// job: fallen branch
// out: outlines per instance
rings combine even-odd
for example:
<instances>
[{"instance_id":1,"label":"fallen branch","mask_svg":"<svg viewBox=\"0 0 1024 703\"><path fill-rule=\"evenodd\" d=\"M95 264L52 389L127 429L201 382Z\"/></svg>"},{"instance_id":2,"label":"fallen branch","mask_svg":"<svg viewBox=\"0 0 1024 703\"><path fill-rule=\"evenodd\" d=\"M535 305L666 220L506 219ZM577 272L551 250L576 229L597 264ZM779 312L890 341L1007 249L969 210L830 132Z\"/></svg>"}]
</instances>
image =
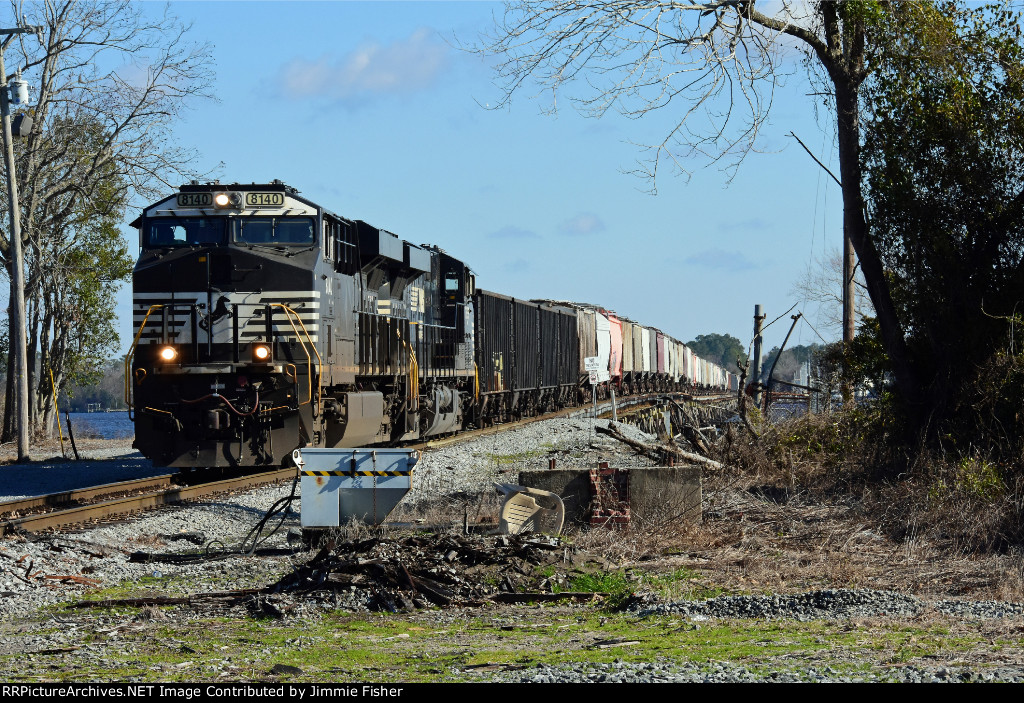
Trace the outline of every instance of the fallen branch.
<instances>
[{"instance_id":1,"label":"fallen branch","mask_svg":"<svg viewBox=\"0 0 1024 703\"><path fill-rule=\"evenodd\" d=\"M58 580L64 582L73 582L91 586L98 586L102 584L100 580L74 575L43 575L42 578L45 579Z\"/></svg>"},{"instance_id":2,"label":"fallen branch","mask_svg":"<svg viewBox=\"0 0 1024 703\"><path fill-rule=\"evenodd\" d=\"M706 457L710 454L710 448L709 443L699 428L699 424L689 408L669 399L670 403L677 408L680 414L686 421L680 429L682 433L686 438L700 453Z\"/></svg>"},{"instance_id":3,"label":"fallen branch","mask_svg":"<svg viewBox=\"0 0 1024 703\"><path fill-rule=\"evenodd\" d=\"M663 461L667 455L681 460L704 464L713 468L720 469L724 467L721 463L703 456L682 450L676 447L648 445L625 436L610 422L608 429L598 425L594 427L598 433L607 435L631 447L640 453L658 462Z\"/></svg>"},{"instance_id":4,"label":"fallen branch","mask_svg":"<svg viewBox=\"0 0 1024 703\"><path fill-rule=\"evenodd\" d=\"M608 593L592 592L563 592L561 593L501 593L493 595L488 599L494 602L509 604L540 602L554 602L566 600L571 600L579 602L587 602L607 597Z\"/></svg>"},{"instance_id":5,"label":"fallen branch","mask_svg":"<svg viewBox=\"0 0 1024 703\"><path fill-rule=\"evenodd\" d=\"M213 601L233 599L240 600L244 597L266 593L268 589L260 588L246 588L229 591L200 593L182 597L173 597L159 596L119 599L113 599L89 601L81 601L68 606L74 608L83 608L138 607L168 605L185 605L205 601Z\"/></svg>"}]
</instances>

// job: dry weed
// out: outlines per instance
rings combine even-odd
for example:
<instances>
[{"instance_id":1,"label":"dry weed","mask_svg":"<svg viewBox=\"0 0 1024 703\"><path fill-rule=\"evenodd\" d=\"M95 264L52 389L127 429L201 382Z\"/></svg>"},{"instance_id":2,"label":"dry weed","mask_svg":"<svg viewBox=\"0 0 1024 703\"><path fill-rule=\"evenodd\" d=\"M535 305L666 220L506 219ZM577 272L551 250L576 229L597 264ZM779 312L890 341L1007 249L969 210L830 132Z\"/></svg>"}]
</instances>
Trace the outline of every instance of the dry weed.
<instances>
[{"instance_id":1,"label":"dry weed","mask_svg":"<svg viewBox=\"0 0 1024 703\"><path fill-rule=\"evenodd\" d=\"M496 524L504 498L495 491L486 491L478 493L457 493L412 501L402 501L388 519L392 522L422 524L438 529L462 530L464 526L485 523Z\"/></svg>"}]
</instances>

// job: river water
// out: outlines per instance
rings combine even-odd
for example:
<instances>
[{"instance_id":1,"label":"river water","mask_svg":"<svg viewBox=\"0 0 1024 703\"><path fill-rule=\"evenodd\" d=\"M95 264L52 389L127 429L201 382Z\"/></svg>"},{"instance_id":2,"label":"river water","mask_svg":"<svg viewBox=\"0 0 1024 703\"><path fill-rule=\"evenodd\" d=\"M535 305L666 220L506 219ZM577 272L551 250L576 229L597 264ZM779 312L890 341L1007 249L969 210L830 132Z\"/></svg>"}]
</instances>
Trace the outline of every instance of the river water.
<instances>
[{"instance_id":1,"label":"river water","mask_svg":"<svg viewBox=\"0 0 1024 703\"><path fill-rule=\"evenodd\" d=\"M126 411L115 411L113 412L81 413L70 413L71 427L76 438L125 439L134 437L134 427ZM60 417L61 427L67 437L66 415L62 413Z\"/></svg>"}]
</instances>

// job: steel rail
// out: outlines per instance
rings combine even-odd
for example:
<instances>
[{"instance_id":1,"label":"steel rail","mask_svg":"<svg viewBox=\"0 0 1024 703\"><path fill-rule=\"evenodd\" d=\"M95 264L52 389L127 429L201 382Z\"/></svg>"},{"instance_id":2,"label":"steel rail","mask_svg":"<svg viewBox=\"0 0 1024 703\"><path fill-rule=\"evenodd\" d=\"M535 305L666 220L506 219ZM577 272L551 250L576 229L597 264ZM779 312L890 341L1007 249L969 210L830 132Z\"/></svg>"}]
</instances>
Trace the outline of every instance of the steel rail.
<instances>
[{"instance_id":1,"label":"steel rail","mask_svg":"<svg viewBox=\"0 0 1024 703\"><path fill-rule=\"evenodd\" d=\"M179 474L168 474L158 476L87 487L38 496L34 496L10 501L0 502L0 515L44 508L56 507L82 501L90 500L100 496L139 490L148 490L158 488L167 488L178 478Z\"/></svg>"},{"instance_id":2,"label":"steel rail","mask_svg":"<svg viewBox=\"0 0 1024 703\"><path fill-rule=\"evenodd\" d=\"M70 525L117 515L126 515L134 512L182 502L225 491L244 489L291 478L296 475L296 468L284 469L189 486L162 490L157 492L106 501L0 522L0 534L9 534L16 531L26 531L31 532Z\"/></svg>"}]
</instances>

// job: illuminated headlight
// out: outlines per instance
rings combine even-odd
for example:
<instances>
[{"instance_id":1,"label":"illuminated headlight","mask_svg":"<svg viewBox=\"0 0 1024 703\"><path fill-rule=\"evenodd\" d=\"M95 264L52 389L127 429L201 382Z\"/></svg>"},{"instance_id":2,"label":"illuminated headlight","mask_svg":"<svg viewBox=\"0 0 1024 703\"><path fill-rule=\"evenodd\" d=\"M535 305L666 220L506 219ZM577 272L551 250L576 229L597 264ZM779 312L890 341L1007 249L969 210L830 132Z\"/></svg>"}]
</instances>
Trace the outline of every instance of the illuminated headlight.
<instances>
[{"instance_id":1,"label":"illuminated headlight","mask_svg":"<svg viewBox=\"0 0 1024 703\"><path fill-rule=\"evenodd\" d=\"M269 361L271 357L271 349L268 345L262 344L256 344L252 350L252 357L254 362L260 363Z\"/></svg>"},{"instance_id":2,"label":"illuminated headlight","mask_svg":"<svg viewBox=\"0 0 1024 703\"><path fill-rule=\"evenodd\" d=\"M214 194L214 205L219 208L237 208L241 206L241 197L240 193L234 192L223 192Z\"/></svg>"},{"instance_id":3,"label":"illuminated headlight","mask_svg":"<svg viewBox=\"0 0 1024 703\"><path fill-rule=\"evenodd\" d=\"M170 363L177 359L178 353L176 349L172 346L166 346L160 349L159 354L160 359L164 362Z\"/></svg>"}]
</instances>

